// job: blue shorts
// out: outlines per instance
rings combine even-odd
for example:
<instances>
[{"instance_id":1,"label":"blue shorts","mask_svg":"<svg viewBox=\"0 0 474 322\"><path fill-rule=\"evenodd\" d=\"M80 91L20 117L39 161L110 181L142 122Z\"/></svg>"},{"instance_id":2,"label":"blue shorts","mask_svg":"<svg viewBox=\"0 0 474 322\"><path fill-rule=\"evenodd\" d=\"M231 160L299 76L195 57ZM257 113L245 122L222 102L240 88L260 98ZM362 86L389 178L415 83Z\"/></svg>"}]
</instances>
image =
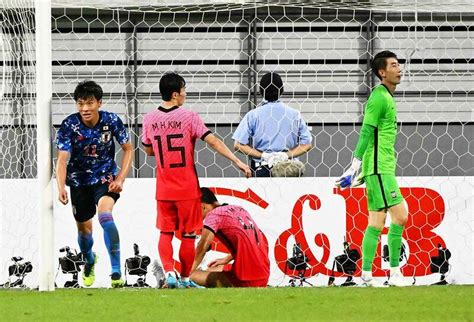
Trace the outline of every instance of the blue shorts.
<instances>
[{"instance_id":1,"label":"blue shorts","mask_svg":"<svg viewBox=\"0 0 474 322\"><path fill-rule=\"evenodd\" d=\"M103 184L101 183L95 185L87 186L74 187L70 186L72 208L74 217L77 222L84 222L94 217L98 203L101 197L106 196L113 198L115 202L120 198L120 194L109 192L108 190L109 182Z\"/></svg>"}]
</instances>

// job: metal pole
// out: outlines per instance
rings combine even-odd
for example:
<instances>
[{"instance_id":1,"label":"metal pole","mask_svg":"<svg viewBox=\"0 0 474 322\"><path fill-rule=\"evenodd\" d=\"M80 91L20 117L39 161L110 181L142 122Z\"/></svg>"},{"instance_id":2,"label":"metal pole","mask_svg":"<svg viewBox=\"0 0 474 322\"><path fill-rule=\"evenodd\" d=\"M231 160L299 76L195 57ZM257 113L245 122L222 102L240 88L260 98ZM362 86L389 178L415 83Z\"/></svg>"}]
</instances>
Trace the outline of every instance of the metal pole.
<instances>
[{"instance_id":1,"label":"metal pole","mask_svg":"<svg viewBox=\"0 0 474 322\"><path fill-rule=\"evenodd\" d=\"M250 16L248 21L247 22L248 33L247 34L247 59L248 57L247 64L247 85L248 93L247 100L248 110L249 112L252 108L251 94L252 84L252 49L253 43L251 38L252 36L252 25L254 17Z\"/></svg>"},{"instance_id":2,"label":"metal pole","mask_svg":"<svg viewBox=\"0 0 474 322\"><path fill-rule=\"evenodd\" d=\"M252 47L253 53L252 51L253 69L253 80L252 78L253 85L252 83L253 91L253 107L254 109L257 105L258 100L258 96L257 75L258 71L257 70L257 61L258 57L257 52L257 19L253 19L252 30L252 37L253 43ZM258 17L257 8L255 10L255 17Z\"/></svg>"},{"instance_id":3,"label":"metal pole","mask_svg":"<svg viewBox=\"0 0 474 322\"><path fill-rule=\"evenodd\" d=\"M374 16L372 11L370 11L369 16L369 20L366 26L367 36L367 53L366 70L369 74L368 77L367 100L370 94L375 82L374 76L371 70L371 61L374 55L374 49L375 43L374 45L375 39L374 41L375 33L375 27Z\"/></svg>"},{"instance_id":4,"label":"metal pole","mask_svg":"<svg viewBox=\"0 0 474 322\"><path fill-rule=\"evenodd\" d=\"M132 74L133 76L134 92L133 96L134 102L133 110L134 124L133 123L134 133L135 161L134 160L135 165L134 170L134 178L139 178L140 174L139 172L140 166L140 160L139 137L140 133L139 133L138 110L138 71L137 73L138 65L138 57L137 53L138 49L137 32L137 27L134 23L133 38L133 70Z\"/></svg>"},{"instance_id":5,"label":"metal pole","mask_svg":"<svg viewBox=\"0 0 474 322\"><path fill-rule=\"evenodd\" d=\"M39 208L38 209L40 225L39 240L39 291L52 291L55 289L54 284L54 262L53 258L54 252L54 228L53 205L52 180L52 150L51 146L52 138L51 132L52 124L51 118L52 88L52 48L51 25L51 0L35 0L36 48L36 95L37 133L37 155Z\"/></svg>"}]
</instances>

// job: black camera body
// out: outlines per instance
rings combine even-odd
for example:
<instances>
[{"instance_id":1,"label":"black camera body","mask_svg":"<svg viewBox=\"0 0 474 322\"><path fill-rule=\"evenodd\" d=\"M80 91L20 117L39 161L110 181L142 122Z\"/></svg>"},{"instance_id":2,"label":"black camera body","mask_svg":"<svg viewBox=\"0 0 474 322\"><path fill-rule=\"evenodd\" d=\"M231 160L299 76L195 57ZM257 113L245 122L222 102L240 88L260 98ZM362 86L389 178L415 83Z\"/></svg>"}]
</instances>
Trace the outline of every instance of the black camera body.
<instances>
[{"instance_id":1,"label":"black camera body","mask_svg":"<svg viewBox=\"0 0 474 322\"><path fill-rule=\"evenodd\" d=\"M431 259L430 268L432 273L438 273L445 274L449 271L449 267L450 265L448 260L451 258L451 253L448 248L443 248L439 243L438 246L438 256L431 257Z\"/></svg>"},{"instance_id":2,"label":"black camera body","mask_svg":"<svg viewBox=\"0 0 474 322\"><path fill-rule=\"evenodd\" d=\"M127 287L150 287L146 282L147 267L151 262L150 257L145 255L140 255L138 246L136 243L133 245L134 253L134 257L127 258L125 261L125 280L126 278L125 285ZM135 283L130 285L127 280L127 275L135 275L139 277Z\"/></svg>"},{"instance_id":3,"label":"black camera body","mask_svg":"<svg viewBox=\"0 0 474 322\"><path fill-rule=\"evenodd\" d=\"M297 243L293 245L292 257L287 260L286 263L287 267L291 270L295 270L299 272L304 271L308 268L308 258L304 253L299 243Z\"/></svg>"},{"instance_id":4,"label":"black camera body","mask_svg":"<svg viewBox=\"0 0 474 322\"><path fill-rule=\"evenodd\" d=\"M0 287L7 288L11 288L15 287L24 288L25 286L23 283L25 276L33 270L33 264L29 261L22 262L24 257L19 256L15 256L10 259L13 261L13 264L8 267L8 271L9 275L8 281L4 284L0 285ZM16 279L15 281L11 281L14 276Z\"/></svg>"},{"instance_id":5,"label":"black camera body","mask_svg":"<svg viewBox=\"0 0 474 322\"><path fill-rule=\"evenodd\" d=\"M441 273L440 281L432 285L447 285L448 283L446 280L446 275L449 271L450 267L449 260L451 257L451 253L449 249L445 248L438 244L438 256L430 257L430 268L432 273Z\"/></svg>"},{"instance_id":6,"label":"black camera body","mask_svg":"<svg viewBox=\"0 0 474 322\"><path fill-rule=\"evenodd\" d=\"M59 253L65 253L65 256L59 257L58 262L59 260L59 265L58 270L61 269L62 273L68 274L72 274L72 280L65 282L64 287L67 288L80 288L78 281L78 274L81 270L81 266L85 265L85 261L84 257L82 253L77 253L77 251L72 252L69 246L66 246L59 249Z\"/></svg>"},{"instance_id":7,"label":"black camera body","mask_svg":"<svg viewBox=\"0 0 474 322\"><path fill-rule=\"evenodd\" d=\"M329 278L328 282L328 286L334 286L335 279L334 272L335 268L339 272L348 275L346 279L340 286L353 286L357 284L353 280L353 276L357 269L356 262L362 257L357 249L351 249L349 243L344 239L343 247L344 249L344 253L335 257L332 268L333 273Z\"/></svg>"},{"instance_id":8,"label":"black camera body","mask_svg":"<svg viewBox=\"0 0 474 322\"><path fill-rule=\"evenodd\" d=\"M139 276L144 275L147 273L147 267L151 262L149 256L143 256L140 255L126 259L125 264L126 269L128 269L128 274L131 275L135 275Z\"/></svg>"},{"instance_id":9,"label":"black camera body","mask_svg":"<svg viewBox=\"0 0 474 322\"><path fill-rule=\"evenodd\" d=\"M125 264L125 268L128 273L128 274L133 275L141 276L146 274L148 265L151 263L150 257L145 255L145 256L139 254L139 248L137 244L134 244L134 255L136 256L126 259Z\"/></svg>"},{"instance_id":10,"label":"black camera body","mask_svg":"<svg viewBox=\"0 0 474 322\"><path fill-rule=\"evenodd\" d=\"M347 245L347 248L344 250L344 254L335 257L336 266L336 270L345 274L349 275L353 275L355 272L357 268L356 263L360 258L360 253L355 249L349 249Z\"/></svg>"},{"instance_id":11,"label":"black camera body","mask_svg":"<svg viewBox=\"0 0 474 322\"><path fill-rule=\"evenodd\" d=\"M301 243L294 243L292 251L292 257L287 259L286 263L285 272L286 274L286 269L289 269L297 273L297 276L290 276L292 277L289 281L289 286L293 287L297 286L297 282L299 282L298 286L303 286L303 283L313 286L310 282L306 281L305 275L306 269L310 268L308 267L309 258L305 254L301 247Z\"/></svg>"},{"instance_id":12,"label":"black camera body","mask_svg":"<svg viewBox=\"0 0 474 322\"><path fill-rule=\"evenodd\" d=\"M72 252L68 246L59 249L60 252L66 252L65 256L59 258L59 264L61 268L62 272L68 274L68 273L72 274L80 272L81 270L80 266L85 265L85 261L82 253Z\"/></svg>"},{"instance_id":13,"label":"black camera body","mask_svg":"<svg viewBox=\"0 0 474 322\"><path fill-rule=\"evenodd\" d=\"M15 256L10 259L14 262L14 264L9 266L9 276L14 276L19 277L24 276L28 273L32 272L33 268L33 267L30 261L23 262L22 263L23 257L19 256Z\"/></svg>"},{"instance_id":14,"label":"black camera body","mask_svg":"<svg viewBox=\"0 0 474 322\"><path fill-rule=\"evenodd\" d=\"M384 245L383 248L382 253L382 257L385 262L389 262L390 258L389 250L388 245ZM406 249L404 244L402 242L400 250L399 261L402 261L406 254Z\"/></svg>"}]
</instances>

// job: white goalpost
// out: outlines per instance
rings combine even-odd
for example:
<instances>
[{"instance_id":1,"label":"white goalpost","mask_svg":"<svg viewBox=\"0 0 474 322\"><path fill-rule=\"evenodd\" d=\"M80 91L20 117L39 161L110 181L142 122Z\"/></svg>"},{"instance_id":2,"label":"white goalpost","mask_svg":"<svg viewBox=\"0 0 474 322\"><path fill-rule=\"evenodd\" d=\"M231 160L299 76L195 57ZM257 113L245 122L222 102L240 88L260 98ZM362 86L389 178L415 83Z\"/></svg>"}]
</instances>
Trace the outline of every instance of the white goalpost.
<instances>
[{"instance_id":1,"label":"white goalpost","mask_svg":"<svg viewBox=\"0 0 474 322\"><path fill-rule=\"evenodd\" d=\"M13 256L20 256L33 264L33 271L25 279L24 285L49 292L63 285L61 273L56 276L58 250L66 245L77 250L76 229L70 205L62 206L57 200L53 169L56 155L55 136L61 121L76 110L72 94L78 82L88 79L96 81L104 90L103 109L118 114L127 126L134 149L133 167L114 212L121 238L122 262L133 254L131 245L137 243L145 254L157 259L154 199L155 160L145 156L140 141L142 116L157 107L161 100L158 86L160 78L166 72L177 72L186 79L188 92L185 107L199 113L209 128L229 146L233 147L232 135L245 114L261 104L258 81L268 71L278 72L282 76L285 92L280 100L299 111L311 130L314 148L299 159L305 164L304 178L243 179L235 168L200 142L196 146L196 169L202 186L216 187L220 201L239 204L249 210L269 241L271 265L271 286L286 286L294 277L287 271L294 244L300 244L310 259L304 275L314 285L325 285L332 274L339 281L348 275L331 268L336 257L342 253L344 240L359 251L367 214L363 188L342 192L333 189L334 180L349 165L362 120L364 105L371 90L378 82L370 71L370 60L379 50L391 50L397 54L404 68L403 79L395 94L398 109L397 174L411 217L404 239L407 254L403 261L405 275L426 286L440 278L432 259L438 254L438 244L452 251L447 281L451 283L474 283L474 273L465 268L473 265L464 254L473 250L474 124L472 84L474 80L472 32L474 24L474 10L469 0L398 1L378 0L358 2L331 1L119 0L7 0L0 5L0 285L10 278L8 271ZM102 260L96 271L98 287L108 286L108 256L102 242L102 229L94 222L94 248ZM389 267L382 255L387 235L383 232L375 263L374 275L383 278ZM216 245L209 255L217 256L226 250ZM120 166L121 152L116 152L116 161Z\"/></svg>"},{"instance_id":2,"label":"white goalpost","mask_svg":"<svg viewBox=\"0 0 474 322\"><path fill-rule=\"evenodd\" d=\"M52 167L52 117L51 111L52 97L52 64L51 15L51 0L35 0L36 44L36 104L37 126L37 147L38 183L39 201L38 212L40 220L39 247L39 291L50 291L54 290L54 265L55 261L54 254L54 216L53 212Z\"/></svg>"}]
</instances>

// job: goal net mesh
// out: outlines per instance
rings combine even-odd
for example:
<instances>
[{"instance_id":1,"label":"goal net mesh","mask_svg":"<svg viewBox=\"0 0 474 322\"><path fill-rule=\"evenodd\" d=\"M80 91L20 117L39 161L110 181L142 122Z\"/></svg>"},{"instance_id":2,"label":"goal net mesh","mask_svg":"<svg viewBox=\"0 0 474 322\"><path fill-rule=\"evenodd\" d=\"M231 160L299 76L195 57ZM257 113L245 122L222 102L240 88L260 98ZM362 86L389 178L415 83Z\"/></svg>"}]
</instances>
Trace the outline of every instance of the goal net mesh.
<instances>
[{"instance_id":1,"label":"goal net mesh","mask_svg":"<svg viewBox=\"0 0 474 322\"><path fill-rule=\"evenodd\" d=\"M262 75L270 71L279 72L284 82L283 102L299 111L311 130L314 148L300 158L305 165L304 179L290 182L301 191L308 191L306 199L298 199L290 192L286 180L261 181L252 178L252 190L267 203L286 204L289 210L281 214L276 207L258 208L262 216L280 218L288 228L292 219L297 221L298 204L304 208L300 220L304 221L308 209L317 210L317 185L326 185L327 194L337 194L328 187L349 165L363 116L363 108L371 90L378 82L370 71L370 60L377 51L390 50L396 52L403 66L403 78L395 95L398 108L397 172L402 187L425 187L422 191L410 188L404 190L409 208L416 213L408 238L427 238L427 247L406 242L417 260L405 262L407 274L430 273L429 258L435 255L438 241L433 235L423 233L423 227L436 228L446 213L444 225L451 223L465 228L450 242L472 244L473 128L473 91L472 33L474 15L470 1L363 1L349 3L321 1L179 1L151 1L56 1L52 2L52 66L53 70L52 131L53 138L63 118L76 111L72 94L77 83L86 79L93 79L104 88L104 109L118 113L129 129L135 150L131 178L154 178L155 161L144 154L139 137L144 114L156 108L161 100L158 85L162 74L172 71L181 74L187 81L187 108L199 113L209 128L229 146L233 145L232 135L243 116L261 103L258 83ZM34 2L25 0L6 0L0 6L0 278L0 284L8 278L7 271L12 256L22 256L36 264L38 260L38 231L36 178L35 49ZM347 211L340 213L342 230L336 238L328 238L322 228L294 226L284 234L273 226L275 237L270 239L273 285L286 285L291 274L285 271L294 244L299 243L310 257L305 276L326 278L334 258L343 251L343 238L358 249L364 229L359 217L366 213L362 190L343 195ZM234 167L202 143L198 143L196 156L198 176L217 187L220 178L234 178L238 186L247 184ZM443 194L443 210L436 201L432 207L426 204L437 200L431 189ZM468 264L470 254L453 254L462 263ZM255 218L257 222L270 226L272 220ZM380 258L379 268L387 267ZM75 237L70 235L70 243L74 245ZM117 151L118 164L122 155Z\"/></svg>"}]
</instances>

